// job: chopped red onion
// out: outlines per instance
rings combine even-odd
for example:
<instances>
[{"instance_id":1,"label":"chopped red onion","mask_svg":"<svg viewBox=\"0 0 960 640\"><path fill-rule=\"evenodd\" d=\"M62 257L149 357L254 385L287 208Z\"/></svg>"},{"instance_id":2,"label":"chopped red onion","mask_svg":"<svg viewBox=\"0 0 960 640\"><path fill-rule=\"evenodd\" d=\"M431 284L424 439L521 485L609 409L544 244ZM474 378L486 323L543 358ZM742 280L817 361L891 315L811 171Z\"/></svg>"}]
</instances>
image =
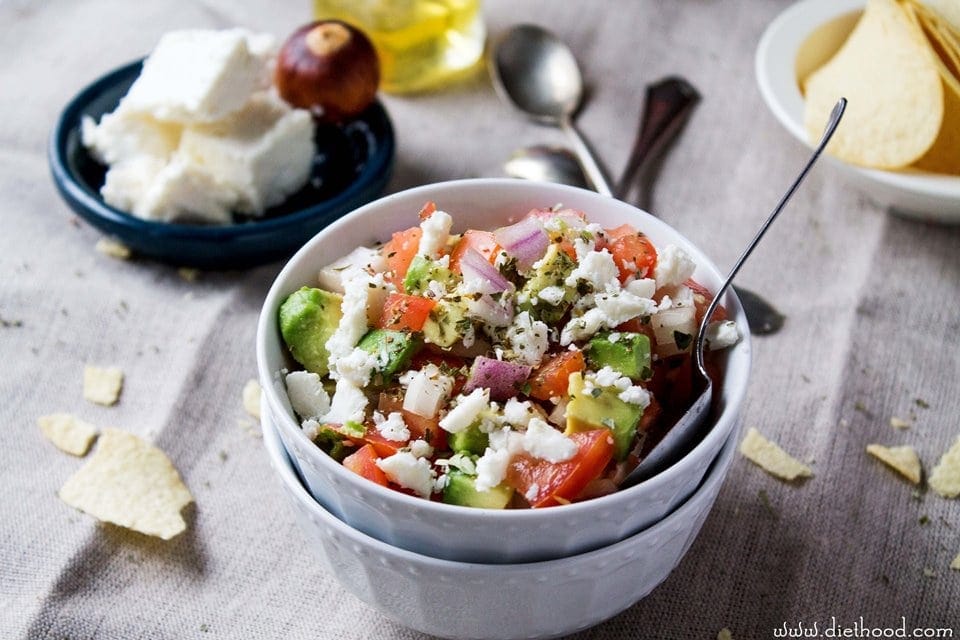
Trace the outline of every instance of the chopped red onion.
<instances>
[{"instance_id":1,"label":"chopped red onion","mask_svg":"<svg viewBox=\"0 0 960 640\"><path fill-rule=\"evenodd\" d=\"M542 225L541 221L533 217L526 217L521 221L509 226L499 228L493 233L497 242L508 255L516 259L519 267L524 270L529 269L534 263L542 258L549 245L549 239Z\"/></svg>"},{"instance_id":2,"label":"chopped red onion","mask_svg":"<svg viewBox=\"0 0 960 640\"><path fill-rule=\"evenodd\" d=\"M477 388L490 388L490 400L504 401L518 395L531 372L531 367L511 362L498 360L479 355L474 361L462 392L466 394Z\"/></svg>"},{"instance_id":3,"label":"chopped red onion","mask_svg":"<svg viewBox=\"0 0 960 640\"><path fill-rule=\"evenodd\" d=\"M471 289L482 293L495 293L508 290L512 285L490 262L474 249L468 248L461 257L459 263L464 282L470 283Z\"/></svg>"}]
</instances>

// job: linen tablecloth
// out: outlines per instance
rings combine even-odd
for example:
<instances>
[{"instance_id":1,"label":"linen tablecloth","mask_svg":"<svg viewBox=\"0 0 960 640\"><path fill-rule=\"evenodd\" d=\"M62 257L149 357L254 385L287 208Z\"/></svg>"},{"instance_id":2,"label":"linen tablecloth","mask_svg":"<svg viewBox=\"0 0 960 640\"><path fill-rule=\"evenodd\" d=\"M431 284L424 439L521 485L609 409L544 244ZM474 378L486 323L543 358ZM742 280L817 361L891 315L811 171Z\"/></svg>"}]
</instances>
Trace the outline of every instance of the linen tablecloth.
<instances>
[{"instance_id":1,"label":"linen tablecloth","mask_svg":"<svg viewBox=\"0 0 960 640\"><path fill-rule=\"evenodd\" d=\"M161 34L173 28L242 26L283 36L310 17L309 2L1 0L0 10L0 429L0 638L416 638L355 599L319 566L271 472L262 444L242 411L239 392L255 372L254 340L256 315L280 263L245 271L202 273L192 282L170 266L144 260L118 261L93 250L99 233L74 219L50 181L44 149L54 121L68 99L95 76L149 51ZM868 442L915 445L928 472L960 431L960 311L960 231L890 216L823 163L813 172L738 280L772 300L788 317L779 335L755 339L753 375L744 419L813 467L815 476L800 486L782 484L739 456L708 520L684 562L650 596L611 621L579 635L583 638L713 638L726 627L735 638L764 638L796 623L893 628L949 629L960 635L960 573L947 568L960 549L960 504L908 485L864 453ZM787 1L485 0L485 17L491 36L522 20L547 26L570 44L580 61L590 92L577 122L614 177L627 160L646 83L673 73L687 77L705 97L660 169L647 206L698 244L722 267L729 266L806 159L807 150L780 127L764 106L753 79L753 56L758 37ZM60 502L55 492L83 462L59 452L40 436L36 418L57 411L70 411L101 427L116 426L150 439L167 452L196 497L187 532L166 543L100 524ZM500 163L520 144L563 143L561 133L525 120L498 100L484 72L466 81L416 97L383 96L399 138L397 164L388 192L445 179L501 175ZM81 399L83 364L118 365L127 375L119 405L104 409ZM905 432L890 428L894 415L912 422Z\"/></svg>"}]
</instances>

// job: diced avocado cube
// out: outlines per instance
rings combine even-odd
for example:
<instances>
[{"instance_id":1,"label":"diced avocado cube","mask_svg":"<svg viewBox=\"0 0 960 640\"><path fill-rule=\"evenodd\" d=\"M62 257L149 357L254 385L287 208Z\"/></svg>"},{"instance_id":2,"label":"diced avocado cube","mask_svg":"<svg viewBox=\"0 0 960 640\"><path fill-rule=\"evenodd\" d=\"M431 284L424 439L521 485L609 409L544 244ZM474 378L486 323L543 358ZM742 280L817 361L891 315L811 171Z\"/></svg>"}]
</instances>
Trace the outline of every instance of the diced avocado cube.
<instances>
[{"instance_id":1,"label":"diced avocado cube","mask_svg":"<svg viewBox=\"0 0 960 640\"><path fill-rule=\"evenodd\" d=\"M460 453L467 453L477 455L482 455L485 451L489 443L489 438L488 434L480 430L479 426L475 424L460 432L449 434L448 439L448 445L451 450Z\"/></svg>"},{"instance_id":2,"label":"diced avocado cube","mask_svg":"<svg viewBox=\"0 0 960 640\"><path fill-rule=\"evenodd\" d=\"M310 371L322 376L327 375L329 354L325 344L336 330L341 318L342 295L315 288L305 287L291 294L284 300L279 309L279 327L283 338L294 359Z\"/></svg>"},{"instance_id":3,"label":"diced avocado cube","mask_svg":"<svg viewBox=\"0 0 960 640\"><path fill-rule=\"evenodd\" d=\"M584 381L581 373L577 372L569 375L568 390L570 400L566 409L566 435L605 427L611 430L615 445L614 454L618 461L624 460L630 452L637 434L637 428L644 409L635 404L625 402L618 397L616 389L594 387L588 391L584 389Z\"/></svg>"},{"instance_id":4,"label":"diced avocado cube","mask_svg":"<svg viewBox=\"0 0 960 640\"><path fill-rule=\"evenodd\" d=\"M410 332L386 329L374 329L367 333L359 342L357 346L375 356L380 365L376 372L375 384L383 384L388 379L407 365L414 354L418 351L422 344L418 337Z\"/></svg>"},{"instance_id":5,"label":"diced avocado cube","mask_svg":"<svg viewBox=\"0 0 960 640\"><path fill-rule=\"evenodd\" d=\"M552 243L547 250L534 272L524 284L520 291L520 299L524 301L518 305L518 311L528 311L532 316L549 324L557 322L563 317L572 302L575 292L564 284L565 280L576 266L574 262L560 247L558 243ZM539 298L540 293L549 287L556 287L563 290L563 296L554 304Z\"/></svg>"},{"instance_id":6,"label":"diced avocado cube","mask_svg":"<svg viewBox=\"0 0 960 640\"><path fill-rule=\"evenodd\" d=\"M417 255L412 260L405 276L403 284L405 293L416 295L423 295L428 289L429 283L435 280L447 284L454 278L450 269L423 255Z\"/></svg>"},{"instance_id":7,"label":"diced avocado cube","mask_svg":"<svg viewBox=\"0 0 960 640\"><path fill-rule=\"evenodd\" d=\"M498 486L486 491L478 491L475 486L475 477L456 470L450 470L448 474L448 482L443 492L443 499L444 503L471 507L497 509L506 508L512 498L514 489L503 485Z\"/></svg>"},{"instance_id":8,"label":"diced avocado cube","mask_svg":"<svg viewBox=\"0 0 960 640\"><path fill-rule=\"evenodd\" d=\"M652 376L651 359L651 344L648 336L640 333L626 332L614 332L601 334L591 339L586 349L587 361L591 368L598 370L604 367L608 366L634 381L646 380ZM616 340L612 340L612 336L616 336Z\"/></svg>"},{"instance_id":9,"label":"diced avocado cube","mask_svg":"<svg viewBox=\"0 0 960 640\"><path fill-rule=\"evenodd\" d=\"M430 312L422 328L423 335L425 341L443 348L447 348L462 340L472 324L461 305L441 298Z\"/></svg>"}]
</instances>

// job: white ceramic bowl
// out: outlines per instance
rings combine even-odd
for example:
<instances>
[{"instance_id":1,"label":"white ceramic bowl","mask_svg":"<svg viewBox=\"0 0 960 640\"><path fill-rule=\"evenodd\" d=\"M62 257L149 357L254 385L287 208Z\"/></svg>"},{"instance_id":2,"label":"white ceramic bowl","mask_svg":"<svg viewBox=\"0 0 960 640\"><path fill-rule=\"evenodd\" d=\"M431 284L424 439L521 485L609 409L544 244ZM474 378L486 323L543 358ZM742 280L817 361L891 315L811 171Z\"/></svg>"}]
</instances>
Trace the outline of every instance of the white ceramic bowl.
<instances>
[{"instance_id":1,"label":"white ceramic bowl","mask_svg":"<svg viewBox=\"0 0 960 640\"><path fill-rule=\"evenodd\" d=\"M723 301L745 338L729 352L719 416L705 437L677 464L626 491L570 505L534 510L493 510L468 508L420 499L377 485L344 468L311 442L303 433L287 399L279 371L295 366L288 357L277 326L277 311L283 299L302 285L315 282L319 269L356 246L389 238L391 232L416 225L417 213L425 201L431 200L454 217L454 230L470 228L491 229L534 208L560 203L586 212L589 219L609 228L629 221L648 234L658 247L672 242L687 250L699 266L694 278L714 291L723 279L711 262L691 243L661 221L625 203L582 189L510 179L486 179L445 182L397 193L360 208L321 232L295 255L278 276L265 301L258 328L257 345L258 370L265 398L286 447L295 457L312 495L330 512L361 531L394 546L444 559L478 562L525 562L563 557L608 545L643 529L662 518L693 493L724 442L736 426L747 385L751 357L749 331L740 303L731 292Z\"/></svg>"},{"instance_id":2,"label":"white ceramic bowl","mask_svg":"<svg viewBox=\"0 0 960 640\"><path fill-rule=\"evenodd\" d=\"M435 559L388 545L346 525L314 501L299 480L270 415L268 407L262 418L266 449L299 522L324 564L349 592L398 623L428 634L454 638L541 638L562 635L595 625L631 606L652 591L676 567L695 539L715 500L733 458L739 433L732 433L698 489L686 502L652 527L612 545L588 553L545 562L505 565L475 564Z\"/></svg>"},{"instance_id":3,"label":"white ceramic bowl","mask_svg":"<svg viewBox=\"0 0 960 640\"><path fill-rule=\"evenodd\" d=\"M840 47L853 27L865 4L864 0L804 0L793 5L778 16L767 28L758 45L755 61L755 70L761 94L774 115L788 131L803 143L811 147L803 122L804 104L799 82L829 59ZM840 170L872 200L901 214L941 223L960 224L960 177L909 172L883 171L854 166L827 156L827 161Z\"/></svg>"}]
</instances>

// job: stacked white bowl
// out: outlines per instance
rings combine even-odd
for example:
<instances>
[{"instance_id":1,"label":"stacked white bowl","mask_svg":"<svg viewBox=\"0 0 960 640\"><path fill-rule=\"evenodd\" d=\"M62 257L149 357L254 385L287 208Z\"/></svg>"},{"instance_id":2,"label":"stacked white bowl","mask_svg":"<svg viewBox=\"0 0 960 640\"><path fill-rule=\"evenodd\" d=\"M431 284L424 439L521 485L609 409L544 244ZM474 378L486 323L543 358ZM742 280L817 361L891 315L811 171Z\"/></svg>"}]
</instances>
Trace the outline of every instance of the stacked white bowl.
<instances>
[{"instance_id":1,"label":"stacked white bowl","mask_svg":"<svg viewBox=\"0 0 960 640\"><path fill-rule=\"evenodd\" d=\"M631 488L606 496L559 507L524 510L475 509L422 500L372 483L335 462L305 436L285 394L281 371L296 368L283 345L277 323L277 310L285 297L302 286L315 284L319 270L354 247L388 239L392 232L416 225L416 212L429 200L454 216L455 231L494 228L533 209L560 204L584 211L590 220L610 228L628 222L647 234L657 247L672 243L686 250L698 264L694 279L715 291L724 278L703 253L665 223L627 204L576 188L512 180L464 180L429 185L389 196L361 208L333 224L304 246L279 274L266 299L258 327L257 352L260 382L263 388L262 419L271 460L306 532L317 541L316 549L348 590L401 624L433 635L462 638L552 637L593 625L632 605L660 583L680 561L709 512L732 460L750 365L750 335L739 301L730 293L723 302L745 337L726 354L724 379L709 431L681 460L659 474Z\"/></svg>"}]
</instances>

